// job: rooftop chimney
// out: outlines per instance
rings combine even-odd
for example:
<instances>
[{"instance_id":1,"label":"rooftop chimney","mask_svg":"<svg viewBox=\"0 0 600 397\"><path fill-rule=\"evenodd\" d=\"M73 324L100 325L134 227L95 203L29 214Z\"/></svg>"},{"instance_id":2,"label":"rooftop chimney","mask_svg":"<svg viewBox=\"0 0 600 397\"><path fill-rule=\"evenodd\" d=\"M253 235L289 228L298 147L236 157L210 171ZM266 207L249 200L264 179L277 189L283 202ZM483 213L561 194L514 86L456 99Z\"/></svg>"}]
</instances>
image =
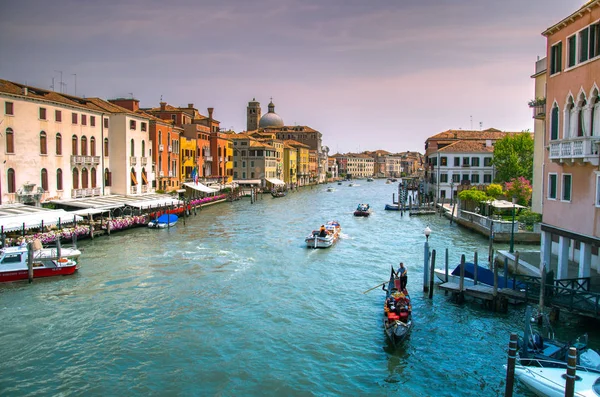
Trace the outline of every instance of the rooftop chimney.
<instances>
[{"instance_id":1,"label":"rooftop chimney","mask_svg":"<svg viewBox=\"0 0 600 397\"><path fill-rule=\"evenodd\" d=\"M214 109L215 108L207 108L209 116L209 120L210 118L212 121L213 115L212 117Z\"/></svg>"},{"instance_id":2,"label":"rooftop chimney","mask_svg":"<svg viewBox=\"0 0 600 397\"><path fill-rule=\"evenodd\" d=\"M160 108L162 111L166 110L166 102L160 102Z\"/></svg>"},{"instance_id":3,"label":"rooftop chimney","mask_svg":"<svg viewBox=\"0 0 600 397\"><path fill-rule=\"evenodd\" d=\"M28 87L22 87L22 91L23 95L26 95L24 96L28 95Z\"/></svg>"},{"instance_id":4,"label":"rooftop chimney","mask_svg":"<svg viewBox=\"0 0 600 397\"><path fill-rule=\"evenodd\" d=\"M193 107L194 109L194 104L192 103L188 103L188 108L192 109Z\"/></svg>"}]
</instances>

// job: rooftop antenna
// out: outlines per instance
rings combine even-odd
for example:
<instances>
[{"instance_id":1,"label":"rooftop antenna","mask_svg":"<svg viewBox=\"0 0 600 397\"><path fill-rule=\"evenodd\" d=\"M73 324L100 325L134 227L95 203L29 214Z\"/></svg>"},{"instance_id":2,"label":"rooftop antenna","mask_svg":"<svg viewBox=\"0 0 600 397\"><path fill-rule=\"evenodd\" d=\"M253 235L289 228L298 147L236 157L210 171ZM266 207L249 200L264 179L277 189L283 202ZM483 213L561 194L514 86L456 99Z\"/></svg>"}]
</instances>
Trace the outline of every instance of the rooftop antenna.
<instances>
[{"instance_id":1,"label":"rooftop antenna","mask_svg":"<svg viewBox=\"0 0 600 397\"><path fill-rule=\"evenodd\" d=\"M481 131L482 129L482 124L484 123L480 122L479 123L479 127Z\"/></svg>"},{"instance_id":2,"label":"rooftop antenna","mask_svg":"<svg viewBox=\"0 0 600 397\"><path fill-rule=\"evenodd\" d=\"M77 74L75 73L71 75L75 76L74 77L74 96L77 96Z\"/></svg>"},{"instance_id":3,"label":"rooftop antenna","mask_svg":"<svg viewBox=\"0 0 600 397\"><path fill-rule=\"evenodd\" d=\"M56 78L52 77L52 83L50 87L54 92L55 86L55 79Z\"/></svg>"},{"instance_id":4,"label":"rooftop antenna","mask_svg":"<svg viewBox=\"0 0 600 397\"><path fill-rule=\"evenodd\" d=\"M470 129L473 130L473 119L471 114L470 119Z\"/></svg>"},{"instance_id":5,"label":"rooftop antenna","mask_svg":"<svg viewBox=\"0 0 600 397\"><path fill-rule=\"evenodd\" d=\"M62 83L60 83L61 87L63 87L60 92L63 93L65 93L67 90L67 83L60 82Z\"/></svg>"},{"instance_id":6,"label":"rooftop antenna","mask_svg":"<svg viewBox=\"0 0 600 397\"><path fill-rule=\"evenodd\" d=\"M54 70L56 72L60 74L60 81L59 86L61 90L63 86L62 73L63 73L62 71ZM61 93L63 92L61 91L60 91Z\"/></svg>"},{"instance_id":7,"label":"rooftop antenna","mask_svg":"<svg viewBox=\"0 0 600 397\"><path fill-rule=\"evenodd\" d=\"M131 99L134 99L134 97L133 93L128 93L131 97Z\"/></svg>"},{"instance_id":8,"label":"rooftop antenna","mask_svg":"<svg viewBox=\"0 0 600 397\"><path fill-rule=\"evenodd\" d=\"M163 100L163 95L161 94L160 98L160 102L164 101Z\"/></svg>"}]
</instances>

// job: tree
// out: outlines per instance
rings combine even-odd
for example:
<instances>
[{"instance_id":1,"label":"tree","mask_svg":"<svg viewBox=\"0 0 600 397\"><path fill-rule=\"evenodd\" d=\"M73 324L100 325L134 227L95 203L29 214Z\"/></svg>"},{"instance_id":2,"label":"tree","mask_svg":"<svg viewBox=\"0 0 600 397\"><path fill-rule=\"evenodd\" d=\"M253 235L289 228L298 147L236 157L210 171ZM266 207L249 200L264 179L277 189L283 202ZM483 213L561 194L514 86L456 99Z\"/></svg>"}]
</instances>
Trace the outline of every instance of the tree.
<instances>
[{"instance_id":1,"label":"tree","mask_svg":"<svg viewBox=\"0 0 600 397\"><path fill-rule=\"evenodd\" d=\"M502 185L498 184L491 184L487 186L486 191L487 195L495 199L496 199L503 194L503 190Z\"/></svg>"},{"instance_id":2,"label":"tree","mask_svg":"<svg viewBox=\"0 0 600 397\"><path fill-rule=\"evenodd\" d=\"M524 132L513 135L508 135L497 141L494 146L494 155L492 163L495 167L496 173L495 181L501 183L508 182L513 178L523 177L528 180L532 180L533 174L533 162L534 142L530 132Z\"/></svg>"},{"instance_id":3,"label":"tree","mask_svg":"<svg viewBox=\"0 0 600 397\"><path fill-rule=\"evenodd\" d=\"M510 181L505 183L506 195L509 197L515 197L517 201L517 204L521 205L528 206L530 200L532 195L532 188L530 182L526 179L522 177L517 178L512 178Z\"/></svg>"},{"instance_id":4,"label":"tree","mask_svg":"<svg viewBox=\"0 0 600 397\"><path fill-rule=\"evenodd\" d=\"M490 198L485 192L478 189L474 187L470 189L461 191L458 195L459 199L464 203L463 209L467 209L474 210L477 205L482 202L486 202L490 200Z\"/></svg>"}]
</instances>

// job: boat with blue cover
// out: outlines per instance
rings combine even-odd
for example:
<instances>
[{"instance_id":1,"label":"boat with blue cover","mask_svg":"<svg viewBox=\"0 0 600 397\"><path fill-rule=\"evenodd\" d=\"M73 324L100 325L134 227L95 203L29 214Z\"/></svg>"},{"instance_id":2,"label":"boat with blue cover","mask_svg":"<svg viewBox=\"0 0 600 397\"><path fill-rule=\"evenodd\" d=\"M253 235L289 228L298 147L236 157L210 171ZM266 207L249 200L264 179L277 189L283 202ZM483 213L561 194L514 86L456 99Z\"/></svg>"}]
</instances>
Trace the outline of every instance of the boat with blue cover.
<instances>
[{"instance_id":1,"label":"boat with blue cover","mask_svg":"<svg viewBox=\"0 0 600 397\"><path fill-rule=\"evenodd\" d=\"M479 265L477 267L477 283L494 287L494 272ZM474 280L475 264L468 262L465 263L464 278L464 286L474 285ZM505 277L498 275L498 288L520 289L525 288L524 284L517 281L515 285L511 279L505 279ZM460 277L460 264L448 274L448 281L451 282L459 283ZM445 269L435 269L435 273L440 281L445 282Z\"/></svg>"},{"instance_id":2,"label":"boat with blue cover","mask_svg":"<svg viewBox=\"0 0 600 397\"><path fill-rule=\"evenodd\" d=\"M153 228L165 228L172 227L176 224L178 220L178 216L174 214L163 214L148 223L148 227Z\"/></svg>"}]
</instances>

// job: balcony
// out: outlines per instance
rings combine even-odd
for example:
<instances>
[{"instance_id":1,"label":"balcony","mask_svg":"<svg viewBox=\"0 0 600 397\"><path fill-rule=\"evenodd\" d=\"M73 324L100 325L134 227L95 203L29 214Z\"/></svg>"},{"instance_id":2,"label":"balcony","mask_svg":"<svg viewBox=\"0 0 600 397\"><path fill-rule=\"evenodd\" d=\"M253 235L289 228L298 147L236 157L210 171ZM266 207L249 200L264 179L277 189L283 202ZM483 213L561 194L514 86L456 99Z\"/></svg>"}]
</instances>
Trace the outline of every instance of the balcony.
<instances>
[{"instance_id":1,"label":"balcony","mask_svg":"<svg viewBox=\"0 0 600 397\"><path fill-rule=\"evenodd\" d=\"M75 189L71 189L71 197L74 198L81 198L99 196L101 195L101 188L97 187L95 188Z\"/></svg>"},{"instance_id":2,"label":"balcony","mask_svg":"<svg viewBox=\"0 0 600 397\"><path fill-rule=\"evenodd\" d=\"M71 156L71 166L98 166L100 163L100 156L83 156L73 155L75 156Z\"/></svg>"},{"instance_id":3,"label":"balcony","mask_svg":"<svg viewBox=\"0 0 600 397\"><path fill-rule=\"evenodd\" d=\"M168 145L168 152L172 152L172 146L170 145Z\"/></svg>"},{"instance_id":4,"label":"balcony","mask_svg":"<svg viewBox=\"0 0 600 397\"><path fill-rule=\"evenodd\" d=\"M168 171L168 177L173 177L173 171Z\"/></svg>"},{"instance_id":5,"label":"balcony","mask_svg":"<svg viewBox=\"0 0 600 397\"><path fill-rule=\"evenodd\" d=\"M161 170L159 173L159 175L160 177L164 177L164 171Z\"/></svg>"},{"instance_id":6,"label":"balcony","mask_svg":"<svg viewBox=\"0 0 600 397\"><path fill-rule=\"evenodd\" d=\"M164 146L163 144L159 144L158 148L159 152L165 151L164 150Z\"/></svg>"},{"instance_id":7,"label":"balcony","mask_svg":"<svg viewBox=\"0 0 600 397\"><path fill-rule=\"evenodd\" d=\"M147 164L147 158L145 157L141 157L141 164L142 166L146 166Z\"/></svg>"},{"instance_id":8,"label":"balcony","mask_svg":"<svg viewBox=\"0 0 600 397\"><path fill-rule=\"evenodd\" d=\"M546 98L536 98L536 99L529 101L528 105L533 111L533 118L541 120L545 119L546 113Z\"/></svg>"},{"instance_id":9,"label":"balcony","mask_svg":"<svg viewBox=\"0 0 600 397\"><path fill-rule=\"evenodd\" d=\"M130 157L130 162L131 166L133 166L137 165L137 158L135 157Z\"/></svg>"},{"instance_id":10,"label":"balcony","mask_svg":"<svg viewBox=\"0 0 600 397\"><path fill-rule=\"evenodd\" d=\"M148 185L142 185L141 188L141 193L148 193Z\"/></svg>"},{"instance_id":11,"label":"balcony","mask_svg":"<svg viewBox=\"0 0 600 397\"><path fill-rule=\"evenodd\" d=\"M598 157L600 142L600 137L595 136L593 137L580 137L557 141L550 143L549 148L549 159L556 163L564 163L568 164L579 163L589 163L595 166L599 166L599 157Z\"/></svg>"},{"instance_id":12,"label":"balcony","mask_svg":"<svg viewBox=\"0 0 600 397\"><path fill-rule=\"evenodd\" d=\"M204 159L204 161L211 162L213 161L213 157L211 156L205 156Z\"/></svg>"},{"instance_id":13,"label":"balcony","mask_svg":"<svg viewBox=\"0 0 600 397\"><path fill-rule=\"evenodd\" d=\"M221 157L219 157L219 161L221 164L224 160L224 159L221 155Z\"/></svg>"},{"instance_id":14,"label":"balcony","mask_svg":"<svg viewBox=\"0 0 600 397\"><path fill-rule=\"evenodd\" d=\"M137 194L138 188L137 190L137 186L131 186L130 189L130 194Z\"/></svg>"}]
</instances>

